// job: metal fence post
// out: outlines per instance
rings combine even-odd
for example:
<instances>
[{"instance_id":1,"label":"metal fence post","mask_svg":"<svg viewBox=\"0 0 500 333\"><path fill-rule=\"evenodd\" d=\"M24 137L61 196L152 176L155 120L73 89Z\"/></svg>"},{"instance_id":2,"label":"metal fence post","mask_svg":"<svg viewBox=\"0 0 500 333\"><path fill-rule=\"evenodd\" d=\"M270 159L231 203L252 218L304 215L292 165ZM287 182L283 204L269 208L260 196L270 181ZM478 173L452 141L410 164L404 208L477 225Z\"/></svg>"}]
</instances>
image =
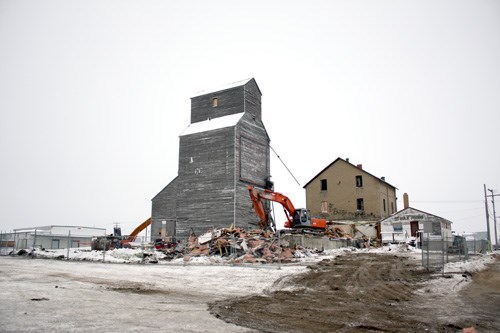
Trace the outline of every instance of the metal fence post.
<instances>
[{"instance_id":1,"label":"metal fence post","mask_svg":"<svg viewBox=\"0 0 500 333\"><path fill-rule=\"evenodd\" d=\"M430 243L429 234L427 234L427 243L426 241L427 247L427 266L426 266L429 271L429 262L430 248L429 250L430 246Z\"/></svg>"},{"instance_id":2,"label":"metal fence post","mask_svg":"<svg viewBox=\"0 0 500 333\"><path fill-rule=\"evenodd\" d=\"M278 270L281 270L281 254L282 250L281 241L281 236L280 238L281 233L280 230L276 230L278 231L278 244L279 248L278 265Z\"/></svg>"},{"instance_id":3,"label":"metal fence post","mask_svg":"<svg viewBox=\"0 0 500 333\"><path fill-rule=\"evenodd\" d=\"M69 257L69 256L71 241L71 231L70 229L68 233L67 246L67 260L71 259Z\"/></svg>"},{"instance_id":4,"label":"metal fence post","mask_svg":"<svg viewBox=\"0 0 500 333\"><path fill-rule=\"evenodd\" d=\"M15 253L17 249L17 244L16 239L17 233L18 232L14 231L14 241L12 255L13 255L17 254Z\"/></svg>"}]
</instances>

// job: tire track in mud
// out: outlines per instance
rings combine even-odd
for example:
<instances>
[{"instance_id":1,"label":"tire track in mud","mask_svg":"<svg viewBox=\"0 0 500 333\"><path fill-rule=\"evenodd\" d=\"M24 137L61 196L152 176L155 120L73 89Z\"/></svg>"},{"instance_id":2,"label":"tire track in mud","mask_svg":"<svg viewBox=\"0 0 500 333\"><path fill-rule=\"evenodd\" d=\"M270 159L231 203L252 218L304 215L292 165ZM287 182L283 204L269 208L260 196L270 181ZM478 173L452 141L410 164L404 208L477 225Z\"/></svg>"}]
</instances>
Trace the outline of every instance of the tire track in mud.
<instances>
[{"instance_id":1,"label":"tire track in mud","mask_svg":"<svg viewBox=\"0 0 500 333\"><path fill-rule=\"evenodd\" d=\"M130 293L144 295L166 296L184 298L195 297L196 295L163 288L154 283L136 282L128 280L119 280L111 278L110 279L104 278L79 276L74 274L66 273L52 273L47 276L54 278L60 278L64 281L72 281L81 283L88 286L89 289L99 288L110 291L125 293Z\"/></svg>"},{"instance_id":2,"label":"tire track in mud","mask_svg":"<svg viewBox=\"0 0 500 333\"><path fill-rule=\"evenodd\" d=\"M378 254L352 254L338 257L332 260L324 260L314 265L309 266L309 272L278 280L267 294L234 299L211 303L209 307L212 314L228 322L266 332L394 332L408 331L409 327L422 331L428 329L430 325L408 317L405 312L406 308L404 304L411 298L418 285L427 279L428 275L407 259L392 255Z\"/></svg>"},{"instance_id":3,"label":"tire track in mud","mask_svg":"<svg viewBox=\"0 0 500 333\"><path fill-rule=\"evenodd\" d=\"M415 289L419 286L421 279L413 279L415 272L410 276L406 273L406 269L414 266L404 262L408 259L395 256L391 262L380 262L376 256L370 261L366 262L363 266L358 267L353 275L353 282L352 287L358 290L364 290L364 294L368 294L369 298L384 300L392 302L410 301Z\"/></svg>"}]
</instances>

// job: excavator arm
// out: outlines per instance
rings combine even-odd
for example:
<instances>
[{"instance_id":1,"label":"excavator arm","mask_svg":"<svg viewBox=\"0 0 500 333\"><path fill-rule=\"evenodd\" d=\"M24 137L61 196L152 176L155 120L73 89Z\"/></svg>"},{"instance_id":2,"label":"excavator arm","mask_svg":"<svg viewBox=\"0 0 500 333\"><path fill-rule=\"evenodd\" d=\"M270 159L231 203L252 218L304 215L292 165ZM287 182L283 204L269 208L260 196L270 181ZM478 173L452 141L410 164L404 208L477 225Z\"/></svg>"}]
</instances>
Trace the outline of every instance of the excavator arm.
<instances>
[{"instance_id":1,"label":"excavator arm","mask_svg":"<svg viewBox=\"0 0 500 333\"><path fill-rule=\"evenodd\" d=\"M249 193L251 198L256 215L260 218L259 225L260 228L265 230L265 229L269 228L270 219L264 208L263 204L262 199L270 201L279 203L283 206L287 221L285 221L285 227L290 228L293 224L293 218L295 211L294 206L290 199L283 194L266 189L262 191L258 191L252 186L248 186Z\"/></svg>"},{"instance_id":2,"label":"excavator arm","mask_svg":"<svg viewBox=\"0 0 500 333\"><path fill-rule=\"evenodd\" d=\"M132 232L126 240L126 242L133 242L139 233L142 231L150 225L152 221L151 218L149 218L141 224L132 231Z\"/></svg>"}]
</instances>

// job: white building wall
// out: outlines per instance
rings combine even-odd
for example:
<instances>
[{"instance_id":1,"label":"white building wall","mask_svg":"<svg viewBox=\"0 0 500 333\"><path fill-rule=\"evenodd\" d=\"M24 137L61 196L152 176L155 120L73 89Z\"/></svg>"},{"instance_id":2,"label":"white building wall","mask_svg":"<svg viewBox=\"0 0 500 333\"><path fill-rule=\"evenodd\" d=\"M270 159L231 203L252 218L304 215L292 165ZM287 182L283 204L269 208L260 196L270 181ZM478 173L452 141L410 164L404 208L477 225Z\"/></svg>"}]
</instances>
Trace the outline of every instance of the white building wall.
<instances>
[{"instance_id":1,"label":"white building wall","mask_svg":"<svg viewBox=\"0 0 500 333\"><path fill-rule=\"evenodd\" d=\"M106 229L102 228L98 228L75 226L43 226L39 227L20 229L16 229L14 233L10 233L7 238L15 241L15 250L26 249L34 247L48 249L88 247L90 247L92 237L98 236L102 236L106 234Z\"/></svg>"},{"instance_id":2,"label":"white building wall","mask_svg":"<svg viewBox=\"0 0 500 333\"><path fill-rule=\"evenodd\" d=\"M411 230L411 222L418 222L418 232L429 232L430 239L431 238L451 240L452 235L451 230L451 222L443 218L427 213L409 207L381 221L381 231L382 243L401 242L407 242L412 237ZM429 226L426 229L425 225Z\"/></svg>"}]
</instances>

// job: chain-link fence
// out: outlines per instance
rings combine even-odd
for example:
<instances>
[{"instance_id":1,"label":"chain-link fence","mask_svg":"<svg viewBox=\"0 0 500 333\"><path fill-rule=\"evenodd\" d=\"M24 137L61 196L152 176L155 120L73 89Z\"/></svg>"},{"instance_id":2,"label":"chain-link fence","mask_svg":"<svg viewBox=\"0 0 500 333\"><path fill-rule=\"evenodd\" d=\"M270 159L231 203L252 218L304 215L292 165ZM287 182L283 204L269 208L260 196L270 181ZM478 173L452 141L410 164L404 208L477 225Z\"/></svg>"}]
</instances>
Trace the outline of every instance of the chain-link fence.
<instances>
[{"instance_id":1,"label":"chain-link fence","mask_svg":"<svg viewBox=\"0 0 500 333\"><path fill-rule=\"evenodd\" d=\"M467 239L466 244L467 242L467 246L469 253L480 254L486 254L488 249L488 241L484 239L473 239L471 240Z\"/></svg>"},{"instance_id":2,"label":"chain-link fence","mask_svg":"<svg viewBox=\"0 0 500 333\"><path fill-rule=\"evenodd\" d=\"M422 242L421 246L422 254L422 266L429 270L443 270L446 263L451 262L456 262L468 259L469 253L468 248L468 244L464 237L458 236L454 236L450 238L446 238L441 236L436 236L425 233L422 236Z\"/></svg>"},{"instance_id":3,"label":"chain-link fence","mask_svg":"<svg viewBox=\"0 0 500 333\"><path fill-rule=\"evenodd\" d=\"M14 239L11 234L0 232L0 255L7 255L11 253L14 249L15 245Z\"/></svg>"}]
</instances>

